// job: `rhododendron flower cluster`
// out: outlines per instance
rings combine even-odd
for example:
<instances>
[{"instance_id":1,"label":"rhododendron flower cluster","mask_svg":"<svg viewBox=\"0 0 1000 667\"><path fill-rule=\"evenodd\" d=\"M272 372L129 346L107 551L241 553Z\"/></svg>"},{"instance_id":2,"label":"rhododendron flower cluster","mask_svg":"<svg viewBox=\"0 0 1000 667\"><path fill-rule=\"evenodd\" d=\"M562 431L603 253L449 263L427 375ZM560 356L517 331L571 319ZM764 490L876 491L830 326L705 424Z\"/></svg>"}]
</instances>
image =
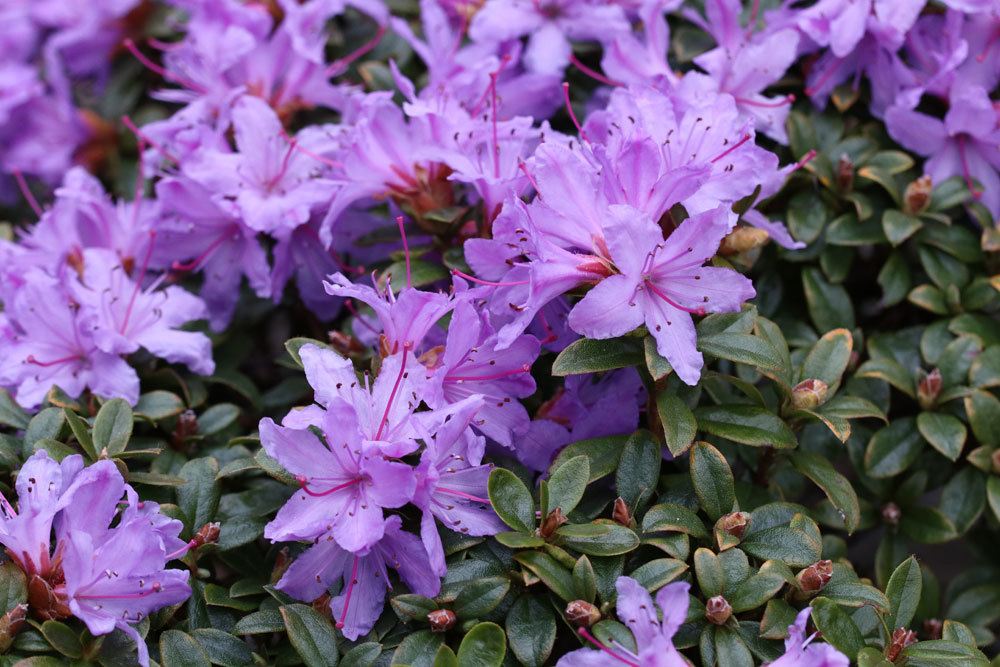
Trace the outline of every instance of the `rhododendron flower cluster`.
<instances>
[{"instance_id":1,"label":"rhododendron flower cluster","mask_svg":"<svg viewBox=\"0 0 1000 667\"><path fill-rule=\"evenodd\" d=\"M0 538L13 564L0 575L13 603L0 613L0 654L49 644L66 659L105 661L124 633L143 665L337 663L365 664L686 665L930 664L940 654L980 665L981 647L995 641L1000 612L975 612L995 599L958 575L943 596L917 548L996 528L980 517L1000 513L998 284L996 256L1000 249L1000 7L992 0L134 0L4 0L0 15L0 229L0 477L9 473L18 500L0 498ZM970 571L993 581L997 563Z\"/></svg>"}]
</instances>

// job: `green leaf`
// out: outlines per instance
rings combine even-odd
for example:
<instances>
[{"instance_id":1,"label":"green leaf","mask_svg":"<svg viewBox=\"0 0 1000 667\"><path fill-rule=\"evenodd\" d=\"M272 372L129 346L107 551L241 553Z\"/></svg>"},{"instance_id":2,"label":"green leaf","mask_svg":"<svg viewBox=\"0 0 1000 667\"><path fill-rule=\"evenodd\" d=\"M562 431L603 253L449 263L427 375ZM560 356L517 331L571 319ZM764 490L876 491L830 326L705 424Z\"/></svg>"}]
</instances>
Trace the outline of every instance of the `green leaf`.
<instances>
[{"instance_id":1,"label":"green leaf","mask_svg":"<svg viewBox=\"0 0 1000 667\"><path fill-rule=\"evenodd\" d=\"M700 591L706 598L720 595L725 591L726 579L722 564L718 556L708 548L700 548L695 551L693 559L696 577Z\"/></svg>"},{"instance_id":2,"label":"green leaf","mask_svg":"<svg viewBox=\"0 0 1000 667\"><path fill-rule=\"evenodd\" d=\"M941 639L943 640L922 641L904 648L901 654L907 667L939 667L952 665L966 667L986 667L991 663L979 650L961 643Z\"/></svg>"},{"instance_id":3,"label":"green leaf","mask_svg":"<svg viewBox=\"0 0 1000 667\"><path fill-rule=\"evenodd\" d=\"M886 587L886 594L890 603L890 612L886 619L886 623L890 629L895 629L900 627L907 628L915 615L920 601L923 579L920 567L915 557L911 556L895 569Z\"/></svg>"},{"instance_id":4,"label":"green leaf","mask_svg":"<svg viewBox=\"0 0 1000 667\"><path fill-rule=\"evenodd\" d=\"M750 651L740 636L733 630L725 626L716 627L714 639L717 664L734 667L753 667L754 661Z\"/></svg>"},{"instance_id":5,"label":"green leaf","mask_svg":"<svg viewBox=\"0 0 1000 667\"><path fill-rule=\"evenodd\" d=\"M593 556L615 556L634 550L640 543L638 536L630 529L614 523L593 523L589 524L568 524L561 527L555 533L558 537L562 545L582 553Z\"/></svg>"},{"instance_id":6,"label":"green leaf","mask_svg":"<svg viewBox=\"0 0 1000 667\"><path fill-rule=\"evenodd\" d=\"M647 336L644 340L644 355L647 369L654 380L660 380L668 376L673 370L672 366L666 358L659 354L656 341L652 336Z\"/></svg>"},{"instance_id":7,"label":"green leaf","mask_svg":"<svg viewBox=\"0 0 1000 667\"><path fill-rule=\"evenodd\" d=\"M894 246L898 246L907 239L922 228L923 224L919 218L908 215L896 209L888 209L883 213L882 222L883 231L890 243Z\"/></svg>"},{"instance_id":8,"label":"green leaf","mask_svg":"<svg viewBox=\"0 0 1000 667\"><path fill-rule=\"evenodd\" d=\"M994 345L987 348L972 361L969 373L969 382L973 387L983 389L1000 386L1000 345Z\"/></svg>"},{"instance_id":9,"label":"green leaf","mask_svg":"<svg viewBox=\"0 0 1000 667\"><path fill-rule=\"evenodd\" d=\"M562 449L551 466L552 471L571 458L580 455L588 456L591 483L616 471L625 444L630 436L610 436L578 441L569 445Z\"/></svg>"},{"instance_id":10,"label":"green leaf","mask_svg":"<svg viewBox=\"0 0 1000 667\"><path fill-rule=\"evenodd\" d=\"M548 508L543 508L543 512L549 512L557 507L561 508L564 515L570 513L577 506L586 490L590 477L589 458L583 455L579 455L568 460L554 469L548 481Z\"/></svg>"},{"instance_id":11,"label":"green leaf","mask_svg":"<svg viewBox=\"0 0 1000 667\"><path fill-rule=\"evenodd\" d=\"M460 619L464 620L486 616L499 605L510 589L510 579L505 576L478 579L465 585L454 601L453 610Z\"/></svg>"},{"instance_id":12,"label":"green leaf","mask_svg":"<svg viewBox=\"0 0 1000 667\"><path fill-rule=\"evenodd\" d=\"M155 390L141 395L135 407L135 415L154 421L158 421L179 415L186 408L183 400L173 392L161 390Z\"/></svg>"},{"instance_id":13,"label":"green leaf","mask_svg":"<svg viewBox=\"0 0 1000 667\"><path fill-rule=\"evenodd\" d=\"M965 408L973 434L980 443L995 447L1000 445L1000 401L992 394L983 390L972 390L964 399Z\"/></svg>"},{"instance_id":14,"label":"green leaf","mask_svg":"<svg viewBox=\"0 0 1000 667\"><path fill-rule=\"evenodd\" d=\"M427 629L423 629L406 635L393 654L390 667L433 667L439 650L443 644L444 636Z\"/></svg>"},{"instance_id":15,"label":"green leaf","mask_svg":"<svg viewBox=\"0 0 1000 667\"><path fill-rule=\"evenodd\" d=\"M923 440L916 426L916 421L909 416L894 421L889 425L875 433L869 442L865 454L864 461L866 470L869 475L876 478L887 478L897 475L905 470L917 460L923 447Z\"/></svg>"},{"instance_id":16,"label":"green leaf","mask_svg":"<svg viewBox=\"0 0 1000 667\"><path fill-rule=\"evenodd\" d=\"M886 307L895 305L905 299L912 286L910 270L902 251L894 251L889 257L877 276L877 281L882 289L882 305Z\"/></svg>"},{"instance_id":17,"label":"green leaf","mask_svg":"<svg viewBox=\"0 0 1000 667\"><path fill-rule=\"evenodd\" d=\"M230 403L219 403L209 408L198 417L198 432L202 435L212 435L221 431L234 422L239 417L240 411L239 407Z\"/></svg>"},{"instance_id":18,"label":"green leaf","mask_svg":"<svg viewBox=\"0 0 1000 667\"><path fill-rule=\"evenodd\" d=\"M511 549L519 549L539 547L545 545L545 540L531 533L520 532L516 531L498 533L494 537L499 543Z\"/></svg>"},{"instance_id":19,"label":"green leaf","mask_svg":"<svg viewBox=\"0 0 1000 667\"><path fill-rule=\"evenodd\" d=\"M826 383L832 396L840 382L842 376L848 365L853 347L853 336L849 330L841 328L830 331L823 335L814 345L804 360L800 379L817 379Z\"/></svg>"},{"instance_id":20,"label":"green leaf","mask_svg":"<svg viewBox=\"0 0 1000 667\"><path fill-rule=\"evenodd\" d=\"M736 614L758 608L766 603L783 588L793 576L790 569L779 561L767 561L758 572L736 586L734 590L727 591L726 598Z\"/></svg>"},{"instance_id":21,"label":"green leaf","mask_svg":"<svg viewBox=\"0 0 1000 667\"><path fill-rule=\"evenodd\" d=\"M89 425L71 409L64 408L64 414L73 434L80 446L92 461L97 459L98 453L95 449Z\"/></svg>"},{"instance_id":22,"label":"green leaf","mask_svg":"<svg viewBox=\"0 0 1000 667\"><path fill-rule=\"evenodd\" d=\"M366 642L356 646L344 654L340 662L340 667L371 667L382 652L382 646L374 642Z\"/></svg>"},{"instance_id":23,"label":"green leaf","mask_svg":"<svg viewBox=\"0 0 1000 667\"><path fill-rule=\"evenodd\" d=\"M45 408L32 417L25 430L23 441L24 454L26 458L35 451L34 446L36 442L45 439L58 441L66 424L64 410L57 408Z\"/></svg>"},{"instance_id":24,"label":"green leaf","mask_svg":"<svg viewBox=\"0 0 1000 667\"><path fill-rule=\"evenodd\" d=\"M674 457L679 457L687 450L694 440L697 429L697 422L692 411L682 399L675 394L662 391L656 394L656 403L659 420L662 426L666 445L668 449Z\"/></svg>"},{"instance_id":25,"label":"green leaf","mask_svg":"<svg viewBox=\"0 0 1000 667\"><path fill-rule=\"evenodd\" d=\"M552 374L558 377L588 373L602 372L616 369L644 364L644 353L638 338L620 338L605 340L597 340L584 338L574 342L559 353L552 366Z\"/></svg>"},{"instance_id":26,"label":"green leaf","mask_svg":"<svg viewBox=\"0 0 1000 667\"><path fill-rule=\"evenodd\" d=\"M201 646L193 637L179 630L167 630L159 637L159 644L161 657L160 661L163 667L207 667L211 664L207 655Z\"/></svg>"},{"instance_id":27,"label":"green leaf","mask_svg":"<svg viewBox=\"0 0 1000 667\"><path fill-rule=\"evenodd\" d=\"M478 623L466 635L461 643L457 656L459 665L475 665L479 667L499 667L503 662L506 652L506 639L503 629L493 623Z\"/></svg>"},{"instance_id":28,"label":"green leaf","mask_svg":"<svg viewBox=\"0 0 1000 667\"><path fill-rule=\"evenodd\" d=\"M575 591L573 579L571 573L557 562L551 555L538 551L523 551L515 554L514 559L536 576L553 592L565 601L569 602L575 599Z\"/></svg>"},{"instance_id":29,"label":"green leaf","mask_svg":"<svg viewBox=\"0 0 1000 667\"><path fill-rule=\"evenodd\" d=\"M822 551L822 543L803 531L789 526L776 526L752 532L740 543L740 548L750 555L762 560L778 560L791 567L806 567L820 559Z\"/></svg>"},{"instance_id":30,"label":"green leaf","mask_svg":"<svg viewBox=\"0 0 1000 667\"><path fill-rule=\"evenodd\" d=\"M40 630L42 634L52 647L61 654L66 657L76 659L81 657L83 653L83 646L77 633L64 623L53 620L48 620L43 623Z\"/></svg>"},{"instance_id":31,"label":"green leaf","mask_svg":"<svg viewBox=\"0 0 1000 667\"><path fill-rule=\"evenodd\" d=\"M987 498L989 506L997 520L1000 521L1000 477L992 476L987 479Z\"/></svg>"},{"instance_id":32,"label":"green leaf","mask_svg":"<svg viewBox=\"0 0 1000 667\"><path fill-rule=\"evenodd\" d=\"M596 575L590 560L585 554L576 561L572 571L572 576L576 595L578 599L582 599L592 603L596 596L597 591L596 586Z\"/></svg>"},{"instance_id":33,"label":"green leaf","mask_svg":"<svg viewBox=\"0 0 1000 667\"><path fill-rule=\"evenodd\" d=\"M494 510L501 520L516 531L531 533L535 525L534 503L529 491L523 482L511 472L502 468L496 468L491 472L488 483L488 495Z\"/></svg>"},{"instance_id":34,"label":"green leaf","mask_svg":"<svg viewBox=\"0 0 1000 667\"><path fill-rule=\"evenodd\" d=\"M899 526L901 532L915 541L927 544L937 544L953 540L957 535L956 528L949 518L936 508L926 507L909 507L903 513Z\"/></svg>"},{"instance_id":35,"label":"green leaf","mask_svg":"<svg viewBox=\"0 0 1000 667\"><path fill-rule=\"evenodd\" d=\"M723 455L709 443L699 442L692 446L690 457L690 472L692 483L702 508L714 522L721 516L732 511L735 503L734 478L728 463Z\"/></svg>"},{"instance_id":36,"label":"green leaf","mask_svg":"<svg viewBox=\"0 0 1000 667\"><path fill-rule=\"evenodd\" d=\"M703 523L694 511L680 505L668 503L663 503L651 507L644 516L642 522L642 533L668 531L685 533L699 539L708 539L709 534Z\"/></svg>"},{"instance_id":37,"label":"green leaf","mask_svg":"<svg viewBox=\"0 0 1000 667\"><path fill-rule=\"evenodd\" d=\"M736 332L723 332L717 334L699 337L697 346L700 351L718 358L745 364L769 371L780 371L783 367L783 361L779 354L767 341L754 335Z\"/></svg>"},{"instance_id":38,"label":"green leaf","mask_svg":"<svg viewBox=\"0 0 1000 667\"><path fill-rule=\"evenodd\" d=\"M545 664L552 652L556 638L557 628L555 616L550 606L532 595L523 595L515 603L507 615L505 625L508 644L517 660L528 667L540 667Z\"/></svg>"},{"instance_id":39,"label":"green leaf","mask_svg":"<svg viewBox=\"0 0 1000 667\"><path fill-rule=\"evenodd\" d=\"M211 456L190 460L179 470L179 476L185 480L184 484L177 489L178 504L187 520L187 528L193 532L214 519L220 503L220 488L216 478L219 471L218 461Z\"/></svg>"},{"instance_id":40,"label":"green leaf","mask_svg":"<svg viewBox=\"0 0 1000 667\"><path fill-rule=\"evenodd\" d=\"M18 430L25 429L29 422L29 418L27 414L13 399L10 394L6 389L0 388L0 425L8 426Z\"/></svg>"},{"instance_id":41,"label":"green leaf","mask_svg":"<svg viewBox=\"0 0 1000 667\"><path fill-rule=\"evenodd\" d=\"M233 633L240 635L267 634L286 631L284 620L279 610L273 609L264 609L249 614L240 619L233 628Z\"/></svg>"},{"instance_id":42,"label":"green leaf","mask_svg":"<svg viewBox=\"0 0 1000 667\"><path fill-rule=\"evenodd\" d=\"M818 597L812 601L812 620L816 627L822 634L824 640L846 655L849 659L854 660L859 652L865 645L862 633L848 614L837 604L823 597Z\"/></svg>"},{"instance_id":43,"label":"green leaf","mask_svg":"<svg viewBox=\"0 0 1000 667\"><path fill-rule=\"evenodd\" d=\"M446 644L442 644L439 648L434 660L433 667L460 667L456 656L453 650Z\"/></svg>"},{"instance_id":44,"label":"green leaf","mask_svg":"<svg viewBox=\"0 0 1000 667\"><path fill-rule=\"evenodd\" d=\"M8 612L19 604L27 602L27 583L25 574L17 564L10 559L0 565L0 614Z\"/></svg>"},{"instance_id":45,"label":"green leaf","mask_svg":"<svg viewBox=\"0 0 1000 667\"><path fill-rule=\"evenodd\" d=\"M619 495L633 512L638 507L646 502L655 490L659 478L660 464L662 459L660 447L647 431L639 431L631 436L624 449L616 475L616 488Z\"/></svg>"},{"instance_id":46,"label":"green leaf","mask_svg":"<svg viewBox=\"0 0 1000 667\"><path fill-rule=\"evenodd\" d=\"M917 424L920 434L939 452L951 461L956 461L960 455L965 443L967 432L965 425L955 416L944 413L922 412L917 416Z\"/></svg>"},{"instance_id":47,"label":"green leaf","mask_svg":"<svg viewBox=\"0 0 1000 667\"><path fill-rule=\"evenodd\" d=\"M688 570L688 565L683 561L673 558L662 558L649 561L632 571L629 576L637 581L644 587L651 591L655 591L678 578Z\"/></svg>"},{"instance_id":48,"label":"green leaf","mask_svg":"<svg viewBox=\"0 0 1000 667\"><path fill-rule=\"evenodd\" d=\"M253 654L245 642L229 633L212 628L201 628L192 630L191 634L205 652L212 664L219 665L223 667L242 667L253 663Z\"/></svg>"},{"instance_id":49,"label":"green leaf","mask_svg":"<svg viewBox=\"0 0 1000 667\"><path fill-rule=\"evenodd\" d=\"M118 454L125 450L131 437L134 418L130 405L122 399L115 398L108 401L100 409L95 419L92 435L94 448L98 454L106 450L111 455Z\"/></svg>"},{"instance_id":50,"label":"green leaf","mask_svg":"<svg viewBox=\"0 0 1000 667\"><path fill-rule=\"evenodd\" d=\"M768 446L780 449L796 447L797 442L794 434L782 419L767 409L752 405L734 404L730 405L706 406L696 408L694 412L699 428L705 432L743 444L755 446Z\"/></svg>"},{"instance_id":51,"label":"green leaf","mask_svg":"<svg viewBox=\"0 0 1000 667\"><path fill-rule=\"evenodd\" d=\"M851 483L845 476L838 472L826 458L817 454L803 450L796 450L790 454L790 460L795 468L823 490L833 507L841 517L848 534L853 533L857 528L860 522L860 504L856 493Z\"/></svg>"},{"instance_id":52,"label":"green leaf","mask_svg":"<svg viewBox=\"0 0 1000 667\"><path fill-rule=\"evenodd\" d=\"M855 318L852 302L847 292L842 286L829 284L817 268L808 268L803 271L802 277L806 300L811 319L818 329L822 331L828 331L839 328L853 329L855 325Z\"/></svg>"},{"instance_id":53,"label":"green leaf","mask_svg":"<svg viewBox=\"0 0 1000 667\"><path fill-rule=\"evenodd\" d=\"M281 606L280 611L288 637L299 656L307 667L336 667L339 657L337 636L329 617L322 615L310 606L299 604Z\"/></svg>"},{"instance_id":54,"label":"green leaf","mask_svg":"<svg viewBox=\"0 0 1000 667\"><path fill-rule=\"evenodd\" d=\"M826 207L822 205L811 192L803 191L793 196L788 202L787 213L787 223L790 231L797 240L810 244L818 238L827 220Z\"/></svg>"},{"instance_id":55,"label":"green leaf","mask_svg":"<svg viewBox=\"0 0 1000 667\"><path fill-rule=\"evenodd\" d=\"M318 340L305 337L295 337L286 341L284 345L286 350L293 360L300 368L303 366L300 355L300 349L306 345L313 345L323 349L333 349L327 344Z\"/></svg>"}]
</instances>

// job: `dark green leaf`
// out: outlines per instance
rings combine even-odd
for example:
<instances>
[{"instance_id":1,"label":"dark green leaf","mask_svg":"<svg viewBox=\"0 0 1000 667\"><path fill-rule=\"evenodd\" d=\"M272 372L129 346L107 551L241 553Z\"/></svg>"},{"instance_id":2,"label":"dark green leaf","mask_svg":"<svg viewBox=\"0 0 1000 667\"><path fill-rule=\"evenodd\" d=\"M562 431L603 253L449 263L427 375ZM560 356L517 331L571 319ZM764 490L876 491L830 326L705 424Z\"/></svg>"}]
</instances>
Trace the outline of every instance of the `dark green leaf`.
<instances>
[{"instance_id":1,"label":"dark green leaf","mask_svg":"<svg viewBox=\"0 0 1000 667\"><path fill-rule=\"evenodd\" d=\"M906 417L894 421L889 425L875 433L869 442L864 457L865 467L869 475L878 478L892 477L906 470L920 455L924 442L916 426L914 418Z\"/></svg>"},{"instance_id":2,"label":"dark green leaf","mask_svg":"<svg viewBox=\"0 0 1000 667\"><path fill-rule=\"evenodd\" d=\"M589 457L582 455L578 455L555 467L548 481L548 507L542 510L548 512L557 507L561 508L563 514L568 514L577 506L586 490L590 477Z\"/></svg>"},{"instance_id":3,"label":"dark green leaf","mask_svg":"<svg viewBox=\"0 0 1000 667\"><path fill-rule=\"evenodd\" d=\"M568 524L560 528L556 532L561 544L572 549L588 555L597 556L612 556L626 553L635 549L639 544L639 538L634 532L623 526L612 523L593 523L589 524Z\"/></svg>"},{"instance_id":4,"label":"dark green leaf","mask_svg":"<svg viewBox=\"0 0 1000 667\"><path fill-rule=\"evenodd\" d=\"M206 457L189 461L179 470L179 476L185 480L184 484L177 489L178 504L188 521L188 528L192 531L196 531L202 526L214 520L220 501L220 489L216 478L219 471L219 464L214 458Z\"/></svg>"},{"instance_id":5,"label":"dark green leaf","mask_svg":"<svg viewBox=\"0 0 1000 667\"><path fill-rule=\"evenodd\" d=\"M551 607L532 595L523 595L515 603L507 615L505 624L507 640L514 655L520 662L528 667L540 667L545 664L551 654L556 637L556 620Z\"/></svg>"},{"instance_id":6,"label":"dark green leaf","mask_svg":"<svg viewBox=\"0 0 1000 667\"><path fill-rule=\"evenodd\" d=\"M111 399L101 407L95 419L92 435L94 448L98 454L106 450L109 454L114 455L120 453L125 450L131 437L134 419L132 410L128 403L121 399Z\"/></svg>"},{"instance_id":7,"label":"dark green leaf","mask_svg":"<svg viewBox=\"0 0 1000 667\"><path fill-rule=\"evenodd\" d=\"M624 500L631 511L644 504L655 490L659 478L660 464L662 459L660 446L647 431L639 431L631 436L624 449L616 475L616 488L619 495Z\"/></svg>"},{"instance_id":8,"label":"dark green leaf","mask_svg":"<svg viewBox=\"0 0 1000 667\"><path fill-rule=\"evenodd\" d=\"M851 618L839 605L823 597L819 597L813 600L811 604L813 610L812 615L813 623L822 634L824 640L832 645L853 660L864 646L863 635Z\"/></svg>"},{"instance_id":9,"label":"dark green leaf","mask_svg":"<svg viewBox=\"0 0 1000 667\"><path fill-rule=\"evenodd\" d=\"M766 409L752 405L735 404L731 405L707 406L697 408L694 413L697 419L698 427L704 431L739 443L756 446L768 446L776 448L792 448L796 446L796 439L794 434L781 418Z\"/></svg>"},{"instance_id":10,"label":"dark green leaf","mask_svg":"<svg viewBox=\"0 0 1000 667\"><path fill-rule=\"evenodd\" d=\"M834 508L841 517L848 533L853 533L860 521L860 507L857 495L849 480L835 469L830 462L822 456L802 450L797 450L791 453L790 460L798 471L807 477L823 490Z\"/></svg>"},{"instance_id":11,"label":"dark green leaf","mask_svg":"<svg viewBox=\"0 0 1000 667\"><path fill-rule=\"evenodd\" d=\"M853 306L847 291L841 286L829 284L818 269L810 268L803 271L802 277L806 300L810 315L813 322L819 330L824 331L840 328L854 329L855 323Z\"/></svg>"},{"instance_id":12,"label":"dark green leaf","mask_svg":"<svg viewBox=\"0 0 1000 667\"><path fill-rule=\"evenodd\" d=\"M468 632L461 643L457 656L459 665L474 665L484 667L499 667L503 662L506 652L506 639L503 629L493 623L479 623Z\"/></svg>"},{"instance_id":13,"label":"dark green leaf","mask_svg":"<svg viewBox=\"0 0 1000 667\"><path fill-rule=\"evenodd\" d=\"M673 393L659 392L656 397L656 403L659 420L662 426L666 445L668 449L674 457L679 457L685 452L694 440L697 429L697 422L691 410L680 397Z\"/></svg>"},{"instance_id":14,"label":"dark green leaf","mask_svg":"<svg viewBox=\"0 0 1000 667\"><path fill-rule=\"evenodd\" d=\"M640 340L632 338L620 338L605 340L597 340L584 338L573 343L560 352L552 366L552 374L556 376L564 376L605 371L644 364L644 354Z\"/></svg>"},{"instance_id":15,"label":"dark green leaf","mask_svg":"<svg viewBox=\"0 0 1000 667\"><path fill-rule=\"evenodd\" d=\"M518 477L508 470L501 468L497 468L491 472L488 484L489 497L493 508L496 513L505 523L516 531L527 533L532 532L535 522L534 502L528 489Z\"/></svg>"},{"instance_id":16,"label":"dark green leaf","mask_svg":"<svg viewBox=\"0 0 1000 667\"><path fill-rule=\"evenodd\" d=\"M692 447L690 455L690 472L692 483L701 506L713 521L732 510L735 503L734 478L728 463L723 455L709 443L699 442Z\"/></svg>"},{"instance_id":17,"label":"dark green leaf","mask_svg":"<svg viewBox=\"0 0 1000 667\"><path fill-rule=\"evenodd\" d=\"M189 635L178 630L167 630L160 636L159 641L162 667L207 667L211 664L208 656L199 643Z\"/></svg>"},{"instance_id":18,"label":"dark green leaf","mask_svg":"<svg viewBox=\"0 0 1000 667\"><path fill-rule=\"evenodd\" d=\"M499 605L509 590L511 582L507 576L502 577L489 577L476 580L465 585L453 603L453 610L461 620L484 617Z\"/></svg>"}]
</instances>

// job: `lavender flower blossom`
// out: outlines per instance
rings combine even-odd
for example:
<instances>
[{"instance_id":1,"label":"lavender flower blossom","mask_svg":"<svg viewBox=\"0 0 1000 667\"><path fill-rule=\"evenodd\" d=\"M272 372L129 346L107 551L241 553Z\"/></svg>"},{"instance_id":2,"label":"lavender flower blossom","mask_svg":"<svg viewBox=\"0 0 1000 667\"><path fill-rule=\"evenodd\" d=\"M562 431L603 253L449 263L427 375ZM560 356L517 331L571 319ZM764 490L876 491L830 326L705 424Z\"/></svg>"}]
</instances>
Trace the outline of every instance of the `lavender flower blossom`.
<instances>
[{"instance_id":1,"label":"lavender flower blossom","mask_svg":"<svg viewBox=\"0 0 1000 667\"><path fill-rule=\"evenodd\" d=\"M828 644L819 642L813 643L816 635L805 638L806 624L811 611L811 607L806 607L797 614L795 622L788 627L789 636L785 642L785 654L775 661L769 663L769 667L847 667L850 663L849 659L832 646Z\"/></svg>"}]
</instances>

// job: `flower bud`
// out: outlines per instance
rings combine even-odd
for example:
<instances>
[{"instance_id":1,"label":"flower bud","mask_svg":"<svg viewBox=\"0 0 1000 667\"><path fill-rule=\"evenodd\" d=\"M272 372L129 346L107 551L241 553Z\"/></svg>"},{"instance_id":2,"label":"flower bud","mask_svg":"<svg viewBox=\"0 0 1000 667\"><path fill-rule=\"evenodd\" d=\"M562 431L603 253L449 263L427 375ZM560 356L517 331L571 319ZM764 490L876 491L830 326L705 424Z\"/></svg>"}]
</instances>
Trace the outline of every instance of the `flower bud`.
<instances>
[{"instance_id":1,"label":"flower bud","mask_svg":"<svg viewBox=\"0 0 1000 667\"><path fill-rule=\"evenodd\" d=\"M363 353L365 349L362 343L356 338L350 335L337 331L329 331L328 338L333 348L344 357Z\"/></svg>"},{"instance_id":2,"label":"flower bud","mask_svg":"<svg viewBox=\"0 0 1000 667\"><path fill-rule=\"evenodd\" d=\"M881 508L881 516L884 523L890 526L894 526L898 525L901 518L901 511L898 505L893 502L889 502Z\"/></svg>"},{"instance_id":3,"label":"flower bud","mask_svg":"<svg viewBox=\"0 0 1000 667\"><path fill-rule=\"evenodd\" d=\"M840 156L837 167L837 173L836 180L838 189L842 192L848 193L853 189L854 175L854 163L846 153Z\"/></svg>"},{"instance_id":4,"label":"flower bud","mask_svg":"<svg viewBox=\"0 0 1000 667\"><path fill-rule=\"evenodd\" d=\"M194 536L191 541L191 549L196 549L202 545L216 543L219 539L221 524L218 522L211 522L202 526Z\"/></svg>"},{"instance_id":5,"label":"flower bud","mask_svg":"<svg viewBox=\"0 0 1000 667\"><path fill-rule=\"evenodd\" d=\"M330 615L330 603L332 596L328 593L323 593L311 603L312 608L318 613L328 618Z\"/></svg>"},{"instance_id":6,"label":"flower bud","mask_svg":"<svg viewBox=\"0 0 1000 667\"><path fill-rule=\"evenodd\" d=\"M736 228L725 237L720 245L719 253L725 256L737 255L763 245L770 239L769 234L764 230L753 227L745 226L741 226Z\"/></svg>"},{"instance_id":7,"label":"flower bud","mask_svg":"<svg viewBox=\"0 0 1000 667\"><path fill-rule=\"evenodd\" d=\"M559 527L568 522L568 520L563 514L561 508L555 507L544 519L538 532L539 536L545 539L549 539Z\"/></svg>"},{"instance_id":8,"label":"flower bud","mask_svg":"<svg viewBox=\"0 0 1000 667\"><path fill-rule=\"evenodd\" d=\"M910 215L916 215L925 211L930 202L933 185L931 177L927 175L924 175L911 182L905 189L903 211Z\"/></svg>"},{"instance_id":9,"label":"flower bud","mask_svg":"<svg viewBox=\"0 0 1000 667\"><path fill-rule=\"evenodd\" d=\"M821 560L798 572L796 577L796 581L800 590L806 593L816 593L822 590L830 580L832 576L832 560Z\"/></svg>"},{"instance_id":10,"label":"flower bud","mask_svg":"<svg viewBox=\"0 0 1000 667\"><path fill-rule=\"evenodd\" d=\"M589 627L601 620L602 616L600 612L596 606L583 600L576 600L569 603L565 610L565 614L568 621L577 627Z\"/></svg>"},{"instance_id":11,"label":"flower bud","mask_svg":"<svg viewBox=\"0 0 1000 667\"><path fill-rule=\"evenodd\" d=\"M193 410L189 409L184 411L177 417L177 421L171 437L171 444L176 448L182 448L188 439L198 433L198 420L196 414Z\"/></svg>"},{"instance_id":12,"label":"flower bud","mask_svg":"<svg viewBox=\"0 0 1000 667\"><path fill-rule=\"evenodd\" d=\"M438 609L428 613L427 618L430 624L431 631L435 633L442 633L452 628L456 622L456 616L453 611L446 609Z\"/></svg>"},{"instance_id":13,"label":"flower bud","mask_svg":"<svg viewBox=\"0 0 1000 667\"><path fill-rule=\"evenodd\" d=\"M904 648L917 642L918 641L916 633L901 627L893 631L890 644L885 651L886 659L892 662L896 660L901 652Z\"/></svg>"},{"instance_id":14,"label":"flower bud","mask_svg":"<svg viewBox=\"0 0 1000 667\"><path fill-rule=\"evenodd\" d=\"M991 456L992 469L995 474L1000 475L1000 449L996 449Z\"/></svg>"},{"instance_id":15,"label":"flower bud","mask_svg":"<svg viewBox=\"0 0 1000 667\"><path fill-rule=\"evenodd\" d=\"M939 368L935 368L925 375L918 381L917 393L918 401L921 407L926 410L932 408L935 404L941 391L943 382Z\"/></svg>"},{"instance_id":16,"label":"flower bud","mask_svg":"<svg viewBox=\"0 0 1000 667\"><path fill-rule=\"evenodd\" d=\"M751 516L747 513L743 512L734 512L722 516L717 522L716 527L738 539L742 539L751 520Z\"/></svg>"},{"instance_id":17,"label":"flower bud","mask_svg":"<svg viewBox=\"0 0 1000 667\"><path fill-rule=\"evenodd\" d=\"M28 608L27 604L21 603L14 607L0 618L0 653L5 652L9 649L13 642L16 635L22 628L26 619Z\"/></svg>"},{"instance_id":18,"label":"flower bud","mask_svg":"<svg viewBox=\"0 0 1000 667\"><path fill-rule=\"evenodd\" d=\"M936 618L933 618L923 621L923 631L928 640L934 640L941 639L943 631L943 624L941 620Z\"/></svg>"},{"instance_id":19,"label":"flower bud","mask_svg":"<svg viewBox=\"0 0 1000 667\"><path fill-rule=\"evenodd\" d=\"M729 602L723 596L719 595L711 598L706 602L705 610L705 615L708 621L716 625L724 625L732 615L733 610Z\"/></svg>"},{"instance_id":20,"label":"flower bud","mask_svg":"<svg viewBox=\"0 0 1000 667\"><path fill-rule=\"evenodd\" d=\"M56 620L69 617L72 613L67 603L64 587L59 587L59 591L54 590L48 581L37 574L33 574L28 582L28 601L35 617L41 620Z\"/></svg>"},{"instance_id":21,"label":"flower bud","mask_svg":"<svg viewBox=\"0 0 1000 667\"><path fill-rule=\"evenodd\" d=\"M615 522L627 527L630 526L632 518L627 505L623 498L619 497L615 501L613 506L612 517Z\"/></svg>"},{"instance_id":22,"label":"flower bud","mask_svg":"<svg viewBox=\"0 0 1000 667\"><path fill-rule=\"evenodd\" d=\"M828 386L824 381L812 378L804 380L796 385L792 391L792 404L795 409L806 410L813 409L825 402L828 392Z\"/></svg>"}]
</instances>

